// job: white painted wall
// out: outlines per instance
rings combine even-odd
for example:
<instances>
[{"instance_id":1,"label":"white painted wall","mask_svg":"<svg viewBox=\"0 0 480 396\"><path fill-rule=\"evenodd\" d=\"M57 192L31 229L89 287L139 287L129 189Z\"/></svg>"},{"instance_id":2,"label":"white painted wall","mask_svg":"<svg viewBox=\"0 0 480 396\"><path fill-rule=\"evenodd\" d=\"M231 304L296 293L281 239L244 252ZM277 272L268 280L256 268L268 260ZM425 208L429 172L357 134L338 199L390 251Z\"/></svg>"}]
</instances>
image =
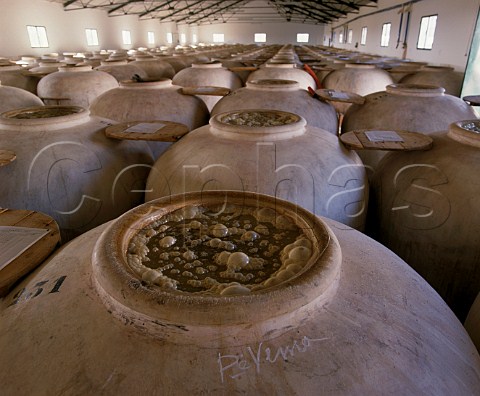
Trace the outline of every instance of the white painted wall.
<instances>
[{"instance_id":1,"label":"white painted wall","mask_svg":"<svg viewBox=\"0 0 480 396\"><path fill-rule=\"evenodd\" d=\"M267 33L267 44L296 44L296 33L310 33L310 45L327 45L331 30L339 31L346 25L353 30L353 40L351 44L338 44L338 35L334 46L355 51L355 43L360 41L361 27L368 26L367 44L363 46L359 45L358 51L380 55L412 59L437 64L453 65L456 69L464 72L480 0L422 0L412 5L406 54L400 44L398 49L395 48L400 18L397 9L368 16L367 14L406 2L406 0L378 0L378 6L362 8L359 14L352 14L329 26L292 23L224 23L196 26L182 25L176 26L172 23L160 23L156 20L139 21L137 16L108 17L106 11L89 9L64 12L61 4L42 0L0 0L2 11L0 15L0 56L10 57L29 54L40 55L51 52L78 51L109 49L147 47L147 31L154 31L157 46L166 45L166 33L173 32L175 45L183 32L186 36L188 45L192 42L192 34L196 33L198 42L212 43L212 33L224 33L226 43L252 44L255 33ZM438 14L437 28L433 50L428 51L416 49L416 45L421 16ZM34 49L30 47L26 30L26 24L45 26L48 34L50 48ZM381 26L386 22L392 22L391 42L388 48L380 47ZM97 28L100 43L99 47L86 47L85 28ZM128 46L122 44L121 31L125 29L131 31L132 45Z\"/></svg>"},{"instance_id":2,"label":"white painted wall","mask_svg":"<svg viewBox=\"0 0 480 396\"><path fill-rule=\"evenodd\" d=\"M464 71L466 64L471 40L480 3L480 0L422 0L412 5L406 52L402 47L405 22L404 18L402 33L402 43L396 48L397 39L400 23L399 9L368 15L376 11L386 9L394 5L408 3L404 0L379 0L376 8L363 8L358 15L353 14L327 27L324 44L328 46L328 39L332 30L337 32L334 47L374 54L378 55L405 58L418 61L426 61L430 63L454 66L456 70ZM421 17L438 14L436 33L432 50L416 50ZM380 43L382 24L392 22L390 43L388 47L380 47ZM351 44L338 44L339 32L346 27L353 30L353 39ZM360 43L361 30L366 25L368 29L367 42L365 46L359 45L355 50L355 42Z\"/></svg>"},{"instance_id":3,"label":"white painted wall","mask_svg":"<svg viewBox=\"0 0 480 396\"><path fill-rule=\"evenodd\" d=\"M225 36L225 43L254 44L254 33L266 33L267 40L266 44L296 44L297 33L309 33L309 45L321 45L323 41L324 29L324 25L298 24L300 23L283 22L285 23L226 23L207 25L202 25L198 27L199 36L199 40L207 43L212 42L212 37L213 33L223 33Z\"/></svg>"},{"instance_id":4,"label":"white painted wall","mask_svg":"<svg viewBox=\"0 0 480 396\"><path fill-rule=\"evenodd\" d=\"M37 55L53 52L98 50L103 49L129 49L143 46L147 48L147 31L155 32L156 45L166 45L166 33L172 29L171 24L161 24L156 20L139 21L137 16L108 17L107 13L103 10L89 9L65 12L61 4L40 0L0 0L2 11L0 15L0 56ZM26 25L46 26L50 48L31 48L26 29ZM86 43L85 28L97 28L100 46L96 47L88 47ZM121 30L131 30L132 45L123 45Z\"/></svg>"},{"instance_id":5,"label":"white painted wall","mask_svg":"<svg viewBox=\"0 0 480 396\"><path fill-rule=\"evenodd\" d=\"M42 0L0 0L2 11L0 15L0 56L9 57L24 55L40 55L53 52L100 50L101 49L127 49L141 47L148 47L147 38L147 31L154 31L156 40L156 46L167 45L166 38L167 32L173 33L174 44L178 44L182 33L186 36L187 44L191 44L194 32L197 36L197 42L211 43L213 33L224 33L226 43L236 43L249 44L253 43L254 33L267 33L267 44L273 44L296 43L296 33L309 33L310 39L309 44L318 45L322 43L324 26L292 23L273 24L269 23L231 23L197 26L181 25L177 26L173 23L161 23L156 20L139 21L137 16L130 16L108 17L106 10L96 9L90 9L70 11L64 11L61 4ZM31 48L25 25L46 26L49 43L49 48ZM85 28L97 29L99 40L99 46L90 47L86 45ZM132 45L123 45L121 37L121 30L131 30Z\"/></svg>"}]
</instances>

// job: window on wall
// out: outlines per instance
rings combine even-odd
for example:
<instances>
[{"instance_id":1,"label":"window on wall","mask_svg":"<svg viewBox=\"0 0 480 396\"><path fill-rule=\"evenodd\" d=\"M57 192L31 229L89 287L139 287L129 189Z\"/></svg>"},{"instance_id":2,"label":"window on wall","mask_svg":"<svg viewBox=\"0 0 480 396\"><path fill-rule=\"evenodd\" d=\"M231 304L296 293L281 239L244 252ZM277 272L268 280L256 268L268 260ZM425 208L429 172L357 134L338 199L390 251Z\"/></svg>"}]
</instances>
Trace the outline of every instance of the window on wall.
<instances>
[{"instance_id":1,"label":"window on wall","mask_svg":"<svg viewBox=\"0 0 480 396\"><path fill-rule=\"evenodd\" d=\"M193 33L192 36L192 41L193 43L197 43L197 34Z\"/></svg>"},{"instance_id":2,"label":"window on wall","mask_svg":"<svg viewBox=\"0 0 480 396\"><path fill-rule=\"evenodd\" d=\"M343 32L340 32L339 35L339 43L343 43L344 39L343 34Z\"/></svg>"},{"instance_id":3,"label":"window on wall","mask_svg":"<svg viewBox=\"0 0 480 396\"><path fill-rule=\"evenodd\" d=\"M309 34L307 33L298 33L297 36L297 42L300 43L308 43L309 41Z\"/></svg>"},{"instance_id":4,"label":"window on wall","mask_svg":"<svg viewBox=\"0 0 480 396\"><path fill-rule=\"evenodd\" d=\"M255 33L254 36L254 42L257 43L265 43L266 41L266 33Z\"/></svg>"},{"instance_id":5,"label":"window on wall","mask_svg":"<svg viewBox=\"0 0 480 396\"><path fill-rule=\"evenodd\" d=\"M362 27L361 34L361 40L360 44L362 45L366 45L367 33L367 27Z\"/></svg>"},{"instance_id":6,"label":"window on wall","mask_svg":"<svg viewBox=\"0 0 480 396\"><path fill-rule=\"evenodd\" d=\"M436 26L437 20L437 15L432 15L430 16L426 16L421 18L420 29L417 44L417 49L424 49L429 50L433 48L433 44Z\"/></svg>"},{"instance_id":7,"label":"window on wall","mask_svg":"<svg viewBox=\"0 0 480 396\"><path fill-rule=\"evenodd\" d=\"M122 33L122 40L124 45L131 45L131 34L129 30L123 30Z\"/></svg>"},{"instance_id":8,"label":"window on wall","mask_svg":"<svg viewBox=\"0 0 480 396\"><path fill-rule=\"evenodd\" d=\"M185 44L187 40L186 39L186 35L185 33L181 33L180 36L180 42L183 44Z\"/></svg>"},{"instance_id":9,"label":"window on wall","mask_svg":"<svg viewBox=\"0 0 480 396\"><path fill-rule=\"evenodd\" d=\"M348 36L347 41L350 45L352 43L353 39L353 30L351 29L348 30Z\"/></svg>"},{"instance_id":10,"label":"window on wall","mask_svg":"<svg viewBox=\"0 0 480 396\"><path fill-rule=\"evenodd\" d=\"M213 42L216 43L223 43L224 41L224 34L222 33L214 33L213 36Z\"/></svg>"},{"instance_id":11,"label":"window on wall","mask_svg":"<svg viewBox=\"0 0 480 396\"><path fill-rule=\"evenodd\" d=\"M149 31L148 33L147 31L147 36L148 44L155 44L155 36L154 32Z\"/></svg>"},{"instance_id":12,"label":"window on wall","mask_svg":"<svg viewBox=\"0 0 480 396\"><path fill-rule=\"evenodd\" d=\"M384 23L382 27L381 43L381 47L388 47L390 38L391 23Z\"/></svg>"},{"instance_id":13,"label":"window on wall","mask_svg":"<svg viewBox=\"0 0 480 396\"><path fill-rule=\"evenodd\" d=\"M171 32L167 32L166 36L167 42L168 44L172 44L173 42L173 34Z\"/></svg>"},{"instance_id":14,"label":"window on wall","mask_svg":"<svg viewBox=\"0 0 480 396\"><path fill-rule=\"evenodd\" d=\"M87 45L90 46L97 46L99 45L98 38L97 30L95 29L87 29L89 28L85 29L86 35Z\"/></svg>"},{"instance_id":15,"label":"window on wall","mask_svg":"<svg viewBox=\"0 0 480 396\"><path fill-rule=\"evenodd\" d=\"M28 25L27 28L27 32L29 37L30 43L32 48L45 48L49 47L46 29L44 26L36 26Z\"/></svg>"}]
</instances>

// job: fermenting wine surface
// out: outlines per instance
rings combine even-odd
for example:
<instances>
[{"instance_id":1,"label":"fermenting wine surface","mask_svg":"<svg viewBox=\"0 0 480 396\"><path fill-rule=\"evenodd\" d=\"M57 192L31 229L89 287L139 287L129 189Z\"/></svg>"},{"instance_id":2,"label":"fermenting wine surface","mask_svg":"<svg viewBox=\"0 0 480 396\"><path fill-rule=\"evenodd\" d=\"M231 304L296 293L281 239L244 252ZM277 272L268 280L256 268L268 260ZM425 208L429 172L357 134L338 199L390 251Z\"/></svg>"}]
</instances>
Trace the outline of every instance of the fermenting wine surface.
<instances>
[{"instance_id":1,"label":"fermenting wine surface","mask_svg":"<svg viewBox=\"0 0 480 396\"><path fill-rule=\"evenodd\" d=\"M229 295L246 294L272 286L291 278L303 269L312 254L312 243L290 217L276 213L273 209L228 205L223 207L189 206L172 212L150 224L135 235L130 242L127 254L128 262L133 271L144 281L166 289L194 293Z\"/></svg>"}]
</instances>

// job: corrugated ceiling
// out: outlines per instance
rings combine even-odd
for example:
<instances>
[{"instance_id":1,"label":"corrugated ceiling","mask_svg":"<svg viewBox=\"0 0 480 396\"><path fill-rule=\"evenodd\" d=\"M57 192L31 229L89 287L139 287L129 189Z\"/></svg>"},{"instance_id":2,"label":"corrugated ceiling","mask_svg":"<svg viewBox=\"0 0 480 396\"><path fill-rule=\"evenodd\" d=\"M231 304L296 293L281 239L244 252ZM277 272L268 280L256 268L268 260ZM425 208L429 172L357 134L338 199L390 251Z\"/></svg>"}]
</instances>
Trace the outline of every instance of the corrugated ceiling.
<instances>
[{"instance_id":1,"label":"corrugated ceiling","mask_svg":"<svg viewBox=\"0 0 480 396\"><path fill-rule=\"evenodd\" d=\"M322 24L336 21L348 14L357 13L361 7L376 7L378 0L331 0L309 1L295 1L273 0L269 1L249 0L232 0L222 1L212 0L208 1L186 0L177 1L173 0L152 0L148 1L128 0L49 0L63 5L65 11L72 11L88 8L103 9L112 17L124 15L137 15L140 20L156 19L162 22L173 22L179 24L202 25L206 24L227 23L277 23L288 22L314 24Z\"/></svg>"}]
</instances>

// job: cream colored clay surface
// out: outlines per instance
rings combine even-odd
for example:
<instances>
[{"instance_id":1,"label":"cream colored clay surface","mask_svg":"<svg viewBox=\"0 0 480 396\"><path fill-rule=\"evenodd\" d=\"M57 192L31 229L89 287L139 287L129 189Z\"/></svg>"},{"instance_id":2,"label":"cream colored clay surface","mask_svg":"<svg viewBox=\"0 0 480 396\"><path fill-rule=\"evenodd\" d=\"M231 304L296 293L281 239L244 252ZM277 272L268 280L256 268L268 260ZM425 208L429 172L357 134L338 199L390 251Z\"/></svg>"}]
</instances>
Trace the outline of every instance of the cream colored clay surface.
<instances>
[{"instance_id":1,"label":"cream colored clay surface","mask_svg":"<svg viewBox=\"0 0 480 396\"><path fill-rule=\"evenodd\" d=\"M143 190L149 166L153 161L150 149L144 142L121 141L105 138L104 130L112 121L90 116L88 111L78 107L41 106L3 113L0 119L0 147L6 147L16 153L17 159L13 163L0 168L0 177L2 184L0 191L0 207L15 209L28 209L45 213L54 218L60 226L64 242L83 232L118 216L127 210L143 202L143 194L131 190Z\"/></svg>"},{"instance_id":2,"label":"cream colored clay surface","mask_svg":"<svg viewBox=\"0 0 480 396\"><path fill-rule=\"evenodd\" d=\"M80 106L88 109L93 100L101 94L111 89L118 87L118 81L111 75L101 71L91 69L91 66L83 66L75 71L76 67L72 67L66 68L62 71L51 73L41 79L38 84L38 96L42 98L64 98L60 104L64 105Z\"/></svg>"},{"instance_id":3,"label":"cream colored clay surface","mask_svg":"<svg viewBox=\"0 0 480 396\"><path fill-rule=\"evenodd\" d=\"M480 135L474 131L458 127L463 124L478 124L478 120L472 120L452 124L448 132L439 132L428 134L433 140L432 150L403 153L389 153L380 163L372 187L377 205L369 215L369 221L378 240L398 254L433 286L463 322L480 288L480 268L478 263L479 247L476 229L480 221L480 213L477 202L479 179L478 167L480 152Z\"/></svg>"},{"instance_id":4,"label":"cream colored clay surface","mask_svg":"<svg viewBox=\"0 0 480 396\"><path fill-rule=\"evenodd\" d=\"M472 108L459 98L443 93L442 89L432 86L395 84L384 91L370 94L365 97L365 103L361 105L352 105L345 114L342 125L342 132L365 129L396 130L402 130L429 134L435 132L447 130L451 123L462 120L477 118ZM358 152L366 165L375 169L385 153L380 151L368 152Z\"/></svg>"},{"instance_id":5,"label":"cream colored clay surface","mask_svg":"<svg viewBox=\"0 0 480 396\"><path fill-rule=\"evenodd\" d=\"M301 88L307 90L309 86L313 89L316 89L316 84L314 79L308 73L301 69L295 68L291 65L286 65L289 67L284 67L280 64L278 65L270 65L270 67L263 67L257 70L250 73L247 80L248 81L264 79L277 79L290 80L297 81L300 85Z\"/></svg>"},{"instance_id":6,"label":"cream colored clay surface","mask_svg":"<svg viewBox=\"0 0 480 396\"><path fill-rule=\"evenodd\" d=\"M228 88L232 90L242 87L242 81L236 74L222 67L221 63L203 64L197 64L193 63L192 67L186 68L176 73L172 80L173 84L187 87L192 86L211 86ZM214 106L221 98L221 96L198 95L205 103L210 112Z\"/></svg>"},{"instance_id":7,"label":"cream colored clay surface","mask_svg":"<svg viewBox=\"0 0 480 396\"><path fill-rule=\"evenodd\" d=\"M37 106L42 106L43 104L42 100L38 97L30 92L23 89L4 85L2 85L0 80L0 113L24 107Z\"/></svg>"},{"instance_id":8,"label":"cream colored clay surface","mask_svg":"<svg viewBox=\"0 0 480 396\"><path fill-rule=\"evenodd\" d=\"M107 308L98 292L96 277L92 275L92 253L97 242L102 244L101 231L111 230L112 223L104 225L83 235L62 249L0 302L0 380L5 394L143 394L290 394L317 395L320 390L330 395L361 394L475 394L480 387L480 358L465 330L438 295L413 271L394 254L359 232L331 220L325 220L334 245L341 247L341 265L335 290L325 291L321 304L306 315L287 315L276 321L268 316L290 300L277 300L276 293L287 293L294 282L257 294L264 301L261 309L253 311L243 301L256 302L248 296L218 297L205 315L209 325L197 326L179 321L153 320L139 312L136 319L121 305L148 301L152 314L175 318L191 299L187 299L175 307L162 298L153 298L147 282L124 283L115 293L121 300ZM227 327L218 319L231 312L245 321ZM98 267L109 266L102 255L93 257ZM313 292L317 283L322 284L321 278L310 278L308 289ZM266 333L264 325L273 320L276 328ZM266 320L252 322L249 318L263 315ZM330 259L323 257L317 263L326 263Z\"/></svg>"},{"instance_id":9,"label":"cream colored clay surface","mask_svg":"<svg viewBox=\"0 0 480 396\"><path fill-rule=\"evenodd\" d=\"M359 229L363 228L366 212L368 182L363 164L355 153L344 148L335 136L324 130L306 126L304 119L297 116L300 121L273 127L257 127L233 125L221 122L224 117L249 111L244 111L221 113L212 118L209 125L193 131L176 143L157 160L148 178L146 200L150 200L172 194L188 191L200 191L206 189L226 189L264 193L294 202L314 213L324 215ZM254 112L268 113L271 111L250 109ZM282 112L273 112L280 115L290 113Z\"/></svg>"}]
</instances>

